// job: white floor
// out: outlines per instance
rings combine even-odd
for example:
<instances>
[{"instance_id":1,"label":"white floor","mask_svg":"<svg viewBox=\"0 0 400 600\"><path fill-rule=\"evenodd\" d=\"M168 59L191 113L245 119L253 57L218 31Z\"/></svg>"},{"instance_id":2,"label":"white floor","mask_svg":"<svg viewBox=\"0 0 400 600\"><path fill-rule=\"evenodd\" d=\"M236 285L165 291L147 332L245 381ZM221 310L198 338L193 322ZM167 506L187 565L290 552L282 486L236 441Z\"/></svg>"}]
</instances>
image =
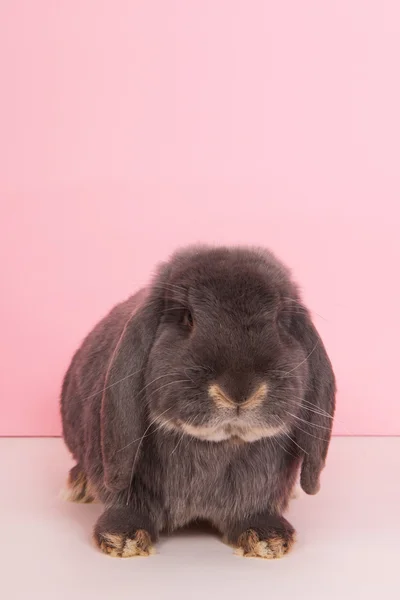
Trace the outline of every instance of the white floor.
<instances>
[{"instance_id":1,"label":"white floor","mask_svg":"<svg viewBox=\"0 0 400 600\"><path fill-rule=\"evenodd\" d=\"M0 596L6 600L27 598L58 599L147 599L244 599L250 597L287 599L400 599L400 438L335 438L332 443L327 467L324 473L321 492L315 497L302 496L292 502L289 518L297 529L299 540L290 555L278 561L239 558L215 536L199 532L181 533L160 542L155 556L149 558L113 559L98 552L91 544L91 529L101 509L98 505L75 505L63 502L58 496L71 461L61 441L57 439L0 439L0 530L3 541L0 546Z\"/></svg>"}]
</instances>

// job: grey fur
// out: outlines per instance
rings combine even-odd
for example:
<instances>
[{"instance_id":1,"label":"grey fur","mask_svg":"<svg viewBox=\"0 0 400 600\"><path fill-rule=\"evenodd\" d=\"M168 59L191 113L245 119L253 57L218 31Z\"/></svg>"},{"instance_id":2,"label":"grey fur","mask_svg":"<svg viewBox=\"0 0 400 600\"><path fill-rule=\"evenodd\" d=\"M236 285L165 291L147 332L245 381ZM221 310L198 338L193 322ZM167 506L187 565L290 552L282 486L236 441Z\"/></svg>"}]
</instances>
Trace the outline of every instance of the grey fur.
<instances>
[{"instance_id":1,"label":"grey fur","mask_svg":"<svg viewBox=\"0 0 400 600\"><path fill-rule=\"evenodd\" d=\"M331 365L323 345L287 269L269 252L261 249L196 247L177 252L170 261L160 267L151 285L112 310L87 337L74 356L63 383L61 402L64 439L75 459L107 509L96 528L127 529L146 528L154 538L161 530L172 530L197 519L207 519L232 540L248 527L265 524L265 518L279 517L286 508L299 467L301 471L301 486L310 495L319 490L319 475L324 466L330 438L335 404L335 381ZM200 427L230 417L208 397L208 386L215 381L239 404L262 380L268 384L268 395L249 421L250 430L255 423L273 426L287 425L287 433L240 443L235 439L220 441L204 441L180 431L177 419ZM186 316L185 308L190 308L195 322L192 330Z\"/></svg>"}]
</instances>

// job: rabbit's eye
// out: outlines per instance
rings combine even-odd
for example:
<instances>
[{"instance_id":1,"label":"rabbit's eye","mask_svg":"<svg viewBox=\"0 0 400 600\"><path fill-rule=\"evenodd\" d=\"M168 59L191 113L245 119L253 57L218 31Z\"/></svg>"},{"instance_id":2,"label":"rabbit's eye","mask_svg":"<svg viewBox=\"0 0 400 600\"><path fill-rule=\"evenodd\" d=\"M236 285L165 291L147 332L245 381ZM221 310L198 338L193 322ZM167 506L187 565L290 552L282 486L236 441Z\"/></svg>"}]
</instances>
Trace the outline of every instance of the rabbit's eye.
<instances>
[{"instance_id":1,"label":"rabbit's eye","mask_svg":"<svg viewBox=\"0 0 400 600\"><path fill-rule=\"evenodd\" d=\"M190 329L193 327L194 323L192 314L190 310L185 310L183 317L183 321L184 325Z\"/></svg>"}]
</instances>

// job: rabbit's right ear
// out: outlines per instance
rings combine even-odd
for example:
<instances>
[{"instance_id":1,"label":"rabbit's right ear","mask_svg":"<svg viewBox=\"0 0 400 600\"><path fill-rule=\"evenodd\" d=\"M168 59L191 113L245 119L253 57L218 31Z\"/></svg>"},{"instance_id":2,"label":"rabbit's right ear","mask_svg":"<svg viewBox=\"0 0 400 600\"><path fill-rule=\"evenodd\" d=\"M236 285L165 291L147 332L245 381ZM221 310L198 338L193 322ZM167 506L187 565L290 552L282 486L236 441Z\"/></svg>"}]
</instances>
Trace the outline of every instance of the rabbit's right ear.
<instances>
[{"instance_id":1,"label":"rabbit's right ear","mask_svg":"<svg viewBox=\"0 0 400 600\"><path fill-rule=\"evenodd\" d=\"M143 390L148 357L155 339L164 304L163 278L160 276L155 284L144 298L139 295L137 306L128 317L122 332L119 336L108 367L101 404L101 446L104 475L104 483L108 490L115 492L125 490L130 486L147 426L147 409Z\"/></svg>"}]
</instances>

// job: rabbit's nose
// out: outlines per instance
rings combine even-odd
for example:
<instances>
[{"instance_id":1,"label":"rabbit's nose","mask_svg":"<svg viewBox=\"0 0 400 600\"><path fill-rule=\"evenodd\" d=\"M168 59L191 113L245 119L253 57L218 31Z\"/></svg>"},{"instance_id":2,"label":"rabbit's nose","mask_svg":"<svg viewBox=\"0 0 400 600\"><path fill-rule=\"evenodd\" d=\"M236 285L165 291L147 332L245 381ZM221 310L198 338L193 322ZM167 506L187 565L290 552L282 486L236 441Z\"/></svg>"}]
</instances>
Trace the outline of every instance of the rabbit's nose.
<instances>
[{"instance_id":1,"label":"rabbit's nose","mask_svg":"<svg viewBox=\"0 0 400 600\"><path fill-rule=\"evenodd\" d=\"M225 375L209 386L209 394L218 407L225 408L254 408L260 405L266 399L268 388L266 382L247 377L233 377L229 375Z\"/></svg>"}]
</instances>

